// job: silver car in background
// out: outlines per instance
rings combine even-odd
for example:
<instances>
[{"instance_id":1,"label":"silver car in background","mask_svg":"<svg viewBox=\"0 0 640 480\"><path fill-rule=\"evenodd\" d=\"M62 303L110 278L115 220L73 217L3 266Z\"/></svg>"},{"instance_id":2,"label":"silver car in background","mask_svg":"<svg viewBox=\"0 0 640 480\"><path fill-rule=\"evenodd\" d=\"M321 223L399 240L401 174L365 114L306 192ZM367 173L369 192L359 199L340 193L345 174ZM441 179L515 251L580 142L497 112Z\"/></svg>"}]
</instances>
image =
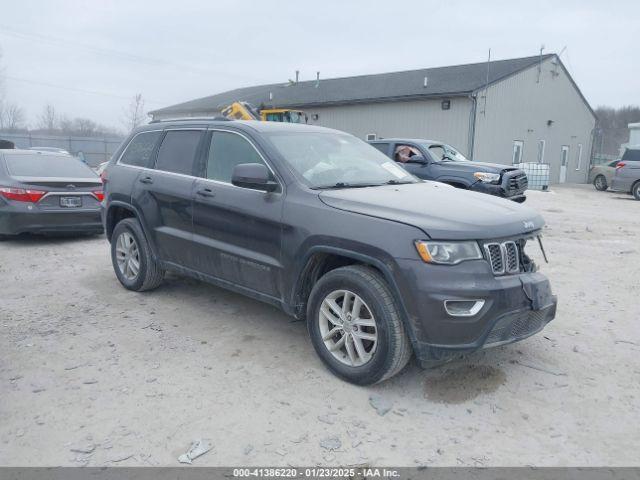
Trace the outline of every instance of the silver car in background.
<instances>
[{"instance_id":1,"label":"silver car in background","mask_svg":"<svg viewBox=\"0 0 640 480\"><path fill-rule=\"evenodd\" d=\"M621 192L632 194L636 200L640 200L640 146L636 146L627 148L621 159L618 163L611 184L611 190Z\"/></svg>"},{"instance_id":2,"label":"silver car in background","mask_svg":"<svg viewBox=\"0 0 640 480\"><path fill-rule=\"evenodd\" d=\"M589 183L593 184L597 191L606 191L611 186L612 180L615 174L616 166L620 161L619 159L602 164L592 166L589 172Z\"/></svg>"}]
</instances>

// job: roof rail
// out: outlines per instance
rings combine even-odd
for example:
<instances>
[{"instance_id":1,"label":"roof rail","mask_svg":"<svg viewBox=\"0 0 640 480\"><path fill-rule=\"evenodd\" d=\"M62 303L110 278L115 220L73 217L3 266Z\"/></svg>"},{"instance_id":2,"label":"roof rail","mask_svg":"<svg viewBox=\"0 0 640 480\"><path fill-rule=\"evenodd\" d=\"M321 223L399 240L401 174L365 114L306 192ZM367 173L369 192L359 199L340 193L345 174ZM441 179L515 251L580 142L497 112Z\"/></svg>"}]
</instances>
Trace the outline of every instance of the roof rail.
<instances>
[{"instance_id":1,"label":"roof rail","mask_svg":"<svg viewBox=\"0 0 640 480\"><path fill-rule=\"evenodd\" d=\"M150 124L167 122L180 121L233 121L227 117L219 116L213 117L180 117L160 119L155 119L150 122Z\"/></svg>"}]
</instances>

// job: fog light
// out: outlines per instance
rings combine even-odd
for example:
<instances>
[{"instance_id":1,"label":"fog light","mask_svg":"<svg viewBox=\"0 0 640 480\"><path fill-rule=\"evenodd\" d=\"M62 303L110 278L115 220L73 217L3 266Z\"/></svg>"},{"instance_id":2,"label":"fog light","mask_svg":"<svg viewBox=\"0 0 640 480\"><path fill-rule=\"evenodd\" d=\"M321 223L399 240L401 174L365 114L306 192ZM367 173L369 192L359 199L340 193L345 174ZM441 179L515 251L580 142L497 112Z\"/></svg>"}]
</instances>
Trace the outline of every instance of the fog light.
<instances>
[{"instance_id":1,"label":"fog light","mask_svg":"<svg viewBox=\"0 0 640 480\"><path fill-rule=\"evenodd\" d=\"M444 305L446 312L451 316L463 317L474 316L481 310L485 303L485 300L445 300Z\"/></svg>"}]
</instances>

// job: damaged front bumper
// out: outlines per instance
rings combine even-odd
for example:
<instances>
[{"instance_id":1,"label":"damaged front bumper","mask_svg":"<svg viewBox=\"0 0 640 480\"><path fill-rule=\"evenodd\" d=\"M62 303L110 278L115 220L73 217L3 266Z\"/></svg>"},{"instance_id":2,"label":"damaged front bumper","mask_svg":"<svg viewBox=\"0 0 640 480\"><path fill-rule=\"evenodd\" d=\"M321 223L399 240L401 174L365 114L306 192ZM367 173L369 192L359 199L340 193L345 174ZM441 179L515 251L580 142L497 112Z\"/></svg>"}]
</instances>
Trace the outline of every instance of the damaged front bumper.
<instances>
[{"instance_id":1,"label":"damaged front bumper","mask_svg":"<svg viewBox=\"0 0 640 480\"><path fill-rule=\"evenodd\" d=\"M453 266L426 265L422 262L406 261L401 266L412 282L411 290L404 289L404 302L409 320L414 350L418 360L424 367L443 362L477 350L514 342L524 339L540 331L556 316L557 297L552 294L548 279L536 271L498 277L494 276L485 261L472 261ZM469 303L482 302L481 308L471 310L467 315L447 307L452 302Z\"/></svg>"},{"instance_id":2,"label":"damaged front bumper","mask_svg":"<svg viewBox=\"0 0 640 480\"><path fill-rule=\"evenodd\" d=\"M522 203L526 201L525 190L511 191L498 184L491 184L478 181L472 184L469 188L470 190L491 195L496 196L517 202L518 203Z\"/></svg>"}]
</instances>

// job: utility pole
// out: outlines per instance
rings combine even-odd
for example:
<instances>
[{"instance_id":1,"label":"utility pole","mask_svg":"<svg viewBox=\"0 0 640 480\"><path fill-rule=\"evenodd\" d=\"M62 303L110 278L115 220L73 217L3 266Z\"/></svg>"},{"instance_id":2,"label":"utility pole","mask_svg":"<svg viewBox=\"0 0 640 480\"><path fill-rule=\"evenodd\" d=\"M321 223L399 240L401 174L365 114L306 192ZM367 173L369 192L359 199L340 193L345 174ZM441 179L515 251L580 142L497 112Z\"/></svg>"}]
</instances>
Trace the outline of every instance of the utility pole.
<instances>
[{"instance_id":1,"label":"utility pole","mask_svg":"<svg viewBox=\"0 0 640 480\"><path fill-rule=\"evenodd\" d=\"M543 51L545 47L543 43L540 48L539 55L539 61L537 69L537 79L536 83L540 83L541 71L542 57Z\"/></svg>"}]
</instances>

